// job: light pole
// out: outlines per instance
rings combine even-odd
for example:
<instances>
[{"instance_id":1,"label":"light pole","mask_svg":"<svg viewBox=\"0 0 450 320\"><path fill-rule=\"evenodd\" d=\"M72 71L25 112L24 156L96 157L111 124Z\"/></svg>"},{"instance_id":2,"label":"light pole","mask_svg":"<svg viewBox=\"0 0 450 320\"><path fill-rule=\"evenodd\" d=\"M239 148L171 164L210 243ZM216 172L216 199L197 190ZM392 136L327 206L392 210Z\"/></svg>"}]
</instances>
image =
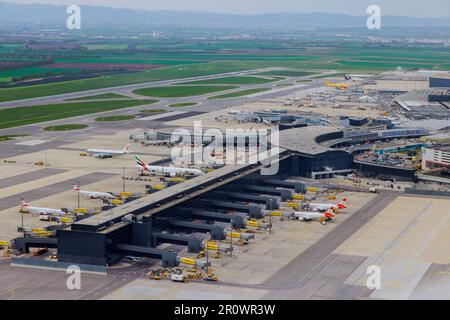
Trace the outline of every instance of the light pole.
<instances>
[{"instance_id":1,"label":"light pole","mask_svg":"<svg viewBox=\"0 0 450 320\"><path fill-rule=\"evenodd\" d=\"M209 251L208 247L210 240L210 234L208 231L207 235L206 250L206 271L208 275L209 273Z\"/></svg>"},{"instance_id":2,"label":"light pole","mask_svg":"<svg viewBox=\"0 0 450 320\"><path fill-rule=\"evenodd\" d=\"M126 171L125 167L121 168L123 169L123 174L122 178L123 182L123 192L126 192L125 181L125 169Z\"/></svg>"},{"instance_id":3,"label":"light pole","mask_svg":"<svg viewBox=\"0 0 450 320\"><path fill-rule=\"evenodd\" d=\"M233 249L232 240L231 233L230 236L230 258L232 257L232 253ZM231 226L231 232L233 232L233 228Z\"/></svg>"},{"instance_id":4,"label":"light pole","mask_svg":"<svg viewBox=\"0 0 450 320\"><path fill-rule=\"evenodd\" d=\"M269 198L270 207L269 220L269 234L273 233L272 232L272 205L273 199L271 198Z\"/></svg>"},{"instance_id":5,"label":"light pole","mask_svg":"<svg viewBox=\"0 0 450 320\"><path fill-rule=\"evenodd\" d=\"M80 180L77 180L76 184L77 182L77 208L79 209L81 205L80 204Z\"/></svg>"},{"instance_id":6,"label":"light pole","mask_svg":"<svg viewBox=\"0 0 450 320\"><path fill-rule=\"evenodd\" d=\"M326 166L328 167L325 167L325 171L327 172L327 198L329 198L330 194L329 192L330 188L330 179L331 171L333 171L333 169L334 168Z\"/></svg>"}]
</instances>

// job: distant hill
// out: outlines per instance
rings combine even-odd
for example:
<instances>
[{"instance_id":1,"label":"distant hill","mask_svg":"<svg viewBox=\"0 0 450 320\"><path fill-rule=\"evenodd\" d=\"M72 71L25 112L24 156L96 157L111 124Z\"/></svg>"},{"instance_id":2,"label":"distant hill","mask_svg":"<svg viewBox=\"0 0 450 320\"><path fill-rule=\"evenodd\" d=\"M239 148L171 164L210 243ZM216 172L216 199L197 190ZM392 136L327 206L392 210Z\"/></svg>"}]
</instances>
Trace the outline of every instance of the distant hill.
<instances>
[{"instance_id":1,"label":"distant hill","mask_svg":"<svg viewBox=\"0 0 450 320\"><path fill-rule=\"evenodd\" d=\"M185 26L248 27L296 27L303 28L317 27L321 28L350 27L365 27L367 16L352 16L339 14L313 13L308 14L300 13L276 13L252 15L239 15L215 13L175 11L155 11L124 9L119 9L95 6L81 6L82 12L82 22L85 27L116 26L149 26L162 25ZM64 26L67 18L66 6L62 6L35 4L16 4L0 2L0 28L4 26L31 25L53 26L58 25ZM444 18L423 18L388 16L383 16L382 20L383 26L390 27L450 27L450 17Z\"/></svg>"}]
</instances>

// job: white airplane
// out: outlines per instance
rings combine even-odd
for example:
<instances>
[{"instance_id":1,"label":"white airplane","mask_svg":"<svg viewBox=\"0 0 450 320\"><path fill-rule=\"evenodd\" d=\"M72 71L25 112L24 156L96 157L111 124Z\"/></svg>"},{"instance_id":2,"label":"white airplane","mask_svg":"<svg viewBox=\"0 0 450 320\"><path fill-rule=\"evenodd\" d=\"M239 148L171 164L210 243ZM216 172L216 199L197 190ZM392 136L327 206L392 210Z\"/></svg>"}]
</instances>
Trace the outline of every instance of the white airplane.
<instances>
[{"instance_id":1,"label":"white airplane","mask_svg":"<svg viewBox=\"0 0 450 320\"><path fill-rule=\"evenodd\" d=\"M122 150L112 150L92 149L87 149L86 152L91 156L97 157L100 158L111 158L111 157L130 153L130 150L131 144L127 144Z\"/></svg>"},{"instance_id":2,"label":"white airplane","mask_svg":"<svg viewBox=\"0 0 450 320\"><path fill-rule=\"evenodd\" d=\"M109 193L103 192L94 191L90 191L80 190L79 186L76 184L73 185L73 190L80 193L81 195L91 199L117 199L117 197Z\"/></svg>"},{"instance_id":3,"label":"white airplane","mask_svg":"<svg viewBox=\"0 0 450 320\"><path fill-rule=\"evenodd\" d=\"M166 176L174 177L179 176L198 176L206 174L203 171L196 169L176 167L169 167L149 165L145 164L140 158L136 156L135 159L136 159L137 167L141 172L145 171L149 172L153 174L158 174Z\"/></svg>"},{"instance_id":4,"label":"white airplane","mask_svg":"<svg viewBox=\"0 0 450 320\"><path fill-rule=\"evenodd\" d=\"M22 199L21 204L22 210L32 214L49 215L57 215L55 216L67 215L67 213L60 209L56 209L39 207L30 206L28 203L27 204L23 198Z\"/></svg>"},{"instance_id":5,"label":"white airplane","mask_svg":"<svg viewBox=\"0 0 450 320\"><path fill-rule=\"evenodd\" d=\"M320 211L334 210L343 209L347 208L346 202L347 200L345 197L341 202L337 204L317 203L310 203L309 206L311 208Z\"/></svg>"},{"instance_id":6,"label":"white airplane","mask_svg":"<svg viewBox=\"0 0 450 320\"><path fill-rule=\"evenodd\" d=\"M335 215L329 211L324 212L326 213L314 212L300 212L294 211L294 212L293 216L299 220L303 221L320 220L323 225L325 225L335 217Z\"/></svg>"}]
</instances>

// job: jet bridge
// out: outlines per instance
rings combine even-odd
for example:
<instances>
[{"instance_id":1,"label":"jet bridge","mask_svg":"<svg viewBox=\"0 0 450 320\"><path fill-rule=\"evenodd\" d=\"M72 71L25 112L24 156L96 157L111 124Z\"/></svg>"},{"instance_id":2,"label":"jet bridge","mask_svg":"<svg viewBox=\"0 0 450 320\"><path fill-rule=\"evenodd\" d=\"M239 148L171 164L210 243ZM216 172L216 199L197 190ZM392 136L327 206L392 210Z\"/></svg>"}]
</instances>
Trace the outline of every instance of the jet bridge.
<instances>
[{"instance_id":1,"label":"jet bridge","mask_svg":"<svg viewBox=\"0 0 450 320\"><path fill-rule=\"evenodd\" d=\"M176 220L173 220L169 222L169 226L175 227L178 228L191 230L204 233L209 232L211 235L211 239L214 240L222 240L225 238L224 233L224 228L216 225L192 222Z\"/></svg>"},{"instance_id":2,"label":"jet bridge","mask_svg":"<svg viewBox=\"0 0 450 320\"><path fill-rule=\"evenodd\" d=\"M148 247L132 245L124 244L119 244L115 247L121 251L128 255L144 256L152 258L161 259L164 267L174 267L178 264L177 259L177 252L170 250L166 250Z\"/></svg>"},{"instance_id":3,"label":"jet bridge","mask_svg":"<svg viewBox=\"0 0 450 320\"><path fill-rule=\"evenodd\" d=\"M201 250L202 239L186 235L174 234L166 233L161 232L161 233L152 233L153 238L153 242L156 247L160 243L170 243L184 245L188 247L188 252L192 252L197 253Z\"/></svg>"},{"instance_id":4,"label":"jet bridge","mask_svg":"<svg viewBox=\"0 0 450 320\"><path fill-rule=\"evenodd\" d=\"M226 222L231 222L231 225L235 228L242 229L240 228L245 228L245 219L239 215L222 213L218 212L204 210L196 209L186 209L188 210L192 213L194 217L196 217L213 220L215 221Z\"/></svg>"},{"instance_id":5,"label":"jet bridge","mask_svg":"<svg viewBox=\"0 0 450 320\"><path fill-rule=\"evenodd\" d=\"M291 182L274 179L262 179L257 182L261 184L268 186L272 186L289 189L293 189L296 193L304 193L306 192L306 188L304 184L299 182Z\"/></svg>"},{"instance_id":6,"label":"jet bridge","mask_svg":"<svg viewBox=\"0 0 450 320\"><path fill-rule=\"evenodd\" d=\"M261 204L265 204L267 210L274 209L278 209L279 207L279 202L277 198L258 195L247 194L237 193L230 193L229 196L231 198L239 201L256 203Z\"/></svg>"},{"instance_id":7,"label":"jet bridge","mask_svg":"<svg viewBox=\"0 0 450 320\"><path fill-rule=\"evenodd\" d=\"M210 204L214 207L228 210L233 211L249 213L247 214L252 218L259 219L263 217L260 207L252 205L239 204L237 203L222 201L211 201Z\"/></svg>"},{"instance_id":8,"label":"jet bridge","mask_svg":"<svg viewBox=\"0 0 450 320\"><path fill-rule=\"evenodd\" d=\"M293 195L293 194L292 190L284 189L279 189L267 187L253 186L246 186L245 189L249 191L259 193L280 196L283 201L290 200L292 199Z\"/></svg>"}]
</instances>

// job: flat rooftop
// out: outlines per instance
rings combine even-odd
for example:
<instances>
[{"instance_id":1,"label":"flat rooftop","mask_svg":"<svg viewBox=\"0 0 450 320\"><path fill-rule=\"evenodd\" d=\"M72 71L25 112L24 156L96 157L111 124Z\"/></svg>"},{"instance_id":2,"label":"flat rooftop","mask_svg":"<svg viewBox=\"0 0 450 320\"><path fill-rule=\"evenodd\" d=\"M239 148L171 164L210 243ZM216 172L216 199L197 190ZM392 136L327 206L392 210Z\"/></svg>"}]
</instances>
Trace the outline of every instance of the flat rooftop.
<instances>
[{"instance_id":1,"label":"flat rooftop","mask_svg":"<svg viewBox=\"0 0 450 320\"><path fill-rule=\"evenodd\" d=\"M242 164L240 165L228 165L201 176L196 177L154 193L145 196L141 198L107 211L72 224L72 230L88 229L94 231L104 227L109 227L111 221L118 221L128 214L136 214L151 215L153 210L162 210L167 203L171 206L187 200L194 195L194 192L206 192L210 186L215 187L220 185L221 179L226 180L232 178L238 177L245 172L250 174L259 170L262 165L248 164ZM283 156L286 150L280 148L279 153L279 159L283 159Z\"/></svg>"},{"instance_id":2,"label":"flat rooftop","mask_svg":"<svg viewBox=\"0 0 450 320\"><path fill-rule=\"evenodd\" d=\"M341 131L337 127L321 126L309 126L307 127L290 129L288 130L280 131L280 147L292 151L308 154L315 155L327 152L333 150L329 148L318 143L316 140L319 136L332 133L337 133Z\"/></svg>"}]
</instances>

